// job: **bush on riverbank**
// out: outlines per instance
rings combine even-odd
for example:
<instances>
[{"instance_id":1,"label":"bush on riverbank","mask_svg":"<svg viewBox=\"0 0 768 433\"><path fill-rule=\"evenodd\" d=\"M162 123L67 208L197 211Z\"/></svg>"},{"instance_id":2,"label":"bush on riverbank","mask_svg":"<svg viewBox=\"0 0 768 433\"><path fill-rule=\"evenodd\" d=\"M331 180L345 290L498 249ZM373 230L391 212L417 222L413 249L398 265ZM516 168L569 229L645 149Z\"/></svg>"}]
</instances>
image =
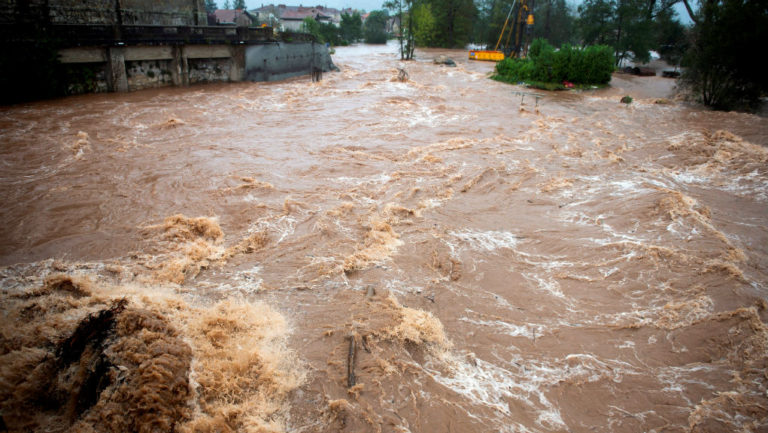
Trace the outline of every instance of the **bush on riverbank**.
<instances>
[{"instance_id":1,"label":"bush on riverbank","mask_svg":"<svg viewBox=\"0 0 768 433\"><path fill-rule=\"evenodd\" d=\"M610 47L602 45L590 46L583 49L566 44L557 50L542 39L536 39L531 45L528 58L524 59L510 58L505 59L496 65L496 74L492 78L499 81L514 83L523 82L532 86L549 90L566 89L566 82L578 87L607 84L610 80L614 67L614 60L613 51Z\"/></svg>"}]
</instances>

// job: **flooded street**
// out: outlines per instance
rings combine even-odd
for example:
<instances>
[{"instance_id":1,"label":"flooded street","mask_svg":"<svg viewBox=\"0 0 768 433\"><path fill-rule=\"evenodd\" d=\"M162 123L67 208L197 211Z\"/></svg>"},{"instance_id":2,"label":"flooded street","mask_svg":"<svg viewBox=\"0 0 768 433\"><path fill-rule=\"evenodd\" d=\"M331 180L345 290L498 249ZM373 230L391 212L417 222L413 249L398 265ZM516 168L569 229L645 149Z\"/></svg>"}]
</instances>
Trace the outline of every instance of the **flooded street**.
<instances>
[{"instance_id":1,"label":"flooded street","mask_svg":"<svg viewBox=\"0 0 768 433\"><path fill-rule=\"evenodd\" d=\"M0 108L0 191L4 199L0 237L0 413L9 431L363 432L766 432L768 421L768 120L750 114L713 112L672 101L673 80L614 75L613 87L589 92L543 92L540 100L518 94L529 90L489 80L493 63L467 62L465 51L423 50L414 62L400 62L393 45L338 47L333 58L341 70L314 84L306 77L276 83L234 83L83 96ZM438 54L450 55L459 66L451 68L431 63ZM409 81L398 82L398 67L407 70ZM618 102L625 93L636 98L630 106Z\"/></svg>"}]
</instances>

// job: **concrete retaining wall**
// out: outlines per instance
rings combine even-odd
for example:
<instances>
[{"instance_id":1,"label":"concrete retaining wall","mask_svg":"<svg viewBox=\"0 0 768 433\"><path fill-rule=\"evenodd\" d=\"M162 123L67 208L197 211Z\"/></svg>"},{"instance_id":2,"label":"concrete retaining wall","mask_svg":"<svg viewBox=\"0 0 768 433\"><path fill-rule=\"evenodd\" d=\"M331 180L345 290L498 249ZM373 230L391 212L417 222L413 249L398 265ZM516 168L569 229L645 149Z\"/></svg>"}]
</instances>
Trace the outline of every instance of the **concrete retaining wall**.
<instances>
[{"instance_id":1,"label":"concrete retaining wall","mask_svg":"<svg viewBox=\"0 0 768 433\"><path fill-rule=\"evenodd\" d=\"M248 81L277 81L296 76L306 75L310 73L313 67L318 68L326 73L334 68L327 48L324 44L312 43L293 43L279 42L270 44L247 46L245 53L245 76Z\"/></svg>"},{"instance_id":2,"label":"concrete retaining wall","mask_svg":"<svg viewBox=\"0 0 768 433\"><path fill-rule=\"evenodd\" d=\"M315 68L326 72L334 68L328 50L324 44L301 42L275 42L255 45L199 45L163 46L143 45L119 47L81 47L64 49L59 52L61 62L68 65L72 77L77 78L77 82L70 86L71 93L102 91L115 91L119 92L174 85L178 86L202 82L277 81L296 76L307 75Z\"/></svg>"}]
</instances>

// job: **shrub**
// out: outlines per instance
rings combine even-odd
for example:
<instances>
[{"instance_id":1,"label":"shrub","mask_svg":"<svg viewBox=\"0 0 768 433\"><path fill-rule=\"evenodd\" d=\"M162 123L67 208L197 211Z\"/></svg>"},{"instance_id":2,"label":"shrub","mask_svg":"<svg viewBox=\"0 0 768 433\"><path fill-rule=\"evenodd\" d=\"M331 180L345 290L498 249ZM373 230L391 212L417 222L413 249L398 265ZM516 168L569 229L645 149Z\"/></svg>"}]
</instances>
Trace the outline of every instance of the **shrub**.
<instances>
[{"instance_id":1,"label":"shrub","mask_svg":"<svg viewBox=\"0 0 768 433\"><path fill-rule=\"evenodd\" d=\"M583 49L566 44L557 51L543 39L536 39L530 46L528 59L507 58L496 64L497 78L509 82L523 82L553 83L557 84L567 81L572 83L585 85L604 84L609 82L614 68L614 60L613 51L610 47L602 45L588 47Z\"/></svg>"},{"instance_id":2,"label":"shrub","mask_svg":"<svg viewBox=\"0 0 768 433\"><path fill-rule=\"evenodd\" d=\"M504 77L511 82L516 82L527 81L532 79L533 66L531 61L512 58L506 58L497 64L496 67L498 74Z\"/></svg>"}]
</instances>

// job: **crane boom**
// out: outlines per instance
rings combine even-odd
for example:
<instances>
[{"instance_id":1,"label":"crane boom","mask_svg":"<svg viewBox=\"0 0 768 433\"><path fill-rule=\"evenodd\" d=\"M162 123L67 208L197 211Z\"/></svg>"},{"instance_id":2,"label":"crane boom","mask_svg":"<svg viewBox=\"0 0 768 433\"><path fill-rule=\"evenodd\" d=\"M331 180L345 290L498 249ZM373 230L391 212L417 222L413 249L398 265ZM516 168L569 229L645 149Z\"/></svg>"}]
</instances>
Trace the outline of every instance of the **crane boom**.
<instances>
[{"instance_id":1,"label":"crane boom","mask_svg":"<svg viewBox=\"0 0 768 433\"><path fill-rule=\"evenodd\" d=\"M507 57L521 58L527 56L527 50L530 40L534 23L533 7L535 0L519 0L514 0L506 18L497 42L493 50L469 50L469 60L482 60L499 61ZM509 24L509 28L503 50L498 50L504 35ZM510 20L514 10L515 18L510 25ZM514 33L514 40L511 39Z\"/></svg>"}]
</instances>

